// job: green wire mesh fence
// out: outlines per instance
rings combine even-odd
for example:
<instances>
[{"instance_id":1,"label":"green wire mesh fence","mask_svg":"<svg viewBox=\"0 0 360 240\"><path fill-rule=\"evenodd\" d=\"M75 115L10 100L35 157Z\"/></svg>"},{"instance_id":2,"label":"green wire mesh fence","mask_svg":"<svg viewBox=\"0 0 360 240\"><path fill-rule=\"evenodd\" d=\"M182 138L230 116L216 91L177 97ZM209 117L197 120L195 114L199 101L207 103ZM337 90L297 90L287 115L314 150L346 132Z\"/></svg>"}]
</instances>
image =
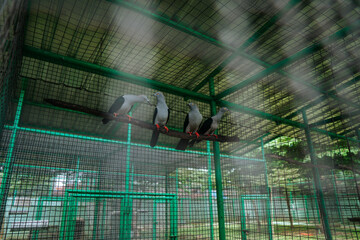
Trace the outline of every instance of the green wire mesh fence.
<instances>
[{"instance_id":1,"label":"green wire mesh fence","mask_svg":"<svg viewBox=\"0 0 360 240\"><path fill-rule=\"evenodd\" d=\"M124 1L89 0L83 1L14 1L0 1L0 25L1 75L0 162L1 166L0 239L246 239L360 239L359 128L359 7L355 1L322 2L318 1ZM239 142L202 141L184 151L174 149L180 139L162 133L155 148L149 146L152 131L130 123L111 121L105 126L98 117L82 111L49 104L45 99L52 99L106 112L117 97L126 94L147 95L152 103L157 103L153 93L163 91L170 111L169 129L182 132L184 120L188 111L186 104L191 101L197 104L205 120L215 114L220 107L226 106L232 111L220 120L218 134L225 136L239 136ZM151 124L155 107L145 104L136 104L129 114L134 118Z\"/></svg>"}]
</instances>

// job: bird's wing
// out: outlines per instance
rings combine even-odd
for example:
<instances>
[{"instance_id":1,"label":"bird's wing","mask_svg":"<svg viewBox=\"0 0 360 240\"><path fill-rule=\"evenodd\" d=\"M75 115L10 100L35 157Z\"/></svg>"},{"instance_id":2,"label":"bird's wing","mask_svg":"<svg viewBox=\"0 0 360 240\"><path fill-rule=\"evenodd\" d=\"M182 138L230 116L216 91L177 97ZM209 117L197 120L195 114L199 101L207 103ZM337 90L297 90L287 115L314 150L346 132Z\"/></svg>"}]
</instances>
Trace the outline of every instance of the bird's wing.
<instances>
[{"instance_id":1,"label":"bird's wing","mask_svg":"<svg viewBox=\"0 0 360 240\"><path fill-rule=\"evenodd\" d=\"M153 116L153 124L155 124L155 120L157 115L158 110L159 109L155 108Z\"/></svg>"},{"instance_id":2,"label":"bird's wing","mask_svg":"<svg viewBox=\"0 0 360 240\"><path fill-rule=\"evenodd\" d=\"M189 114L187 114L184 122L183 128L183 132L186 132L186 129L189 123Z\"/></svg>"},{"instance_id":3,"label":"bird's wing","mask_svg":"<svg viewBox=\"0 0 360 240\"><path fill-rule=\"evenodd\" d=\"M198 132L199 134L203 134L210 129L212 124L213 120L212 118L208 118L201 126Z\"/></svg>"},{"instance_id":4,"label":"bird's wing","mask_svg":"<svg viewBox=\"0 0 360 240\"><path fill-rule=\"evenodd\" d=\"M170 109L168 107L168 116L166 121L166 125L168 123L170 115Z\"/></svg>"},{"instance_id":5,"label":"bird's wing","mask_svg":"<svg viewBox=\"0 0 360 240\"><path fill-rule=\"evenodd\" d=\"M117 98L110 108L108 112L109 113L114 113L116 112L121 108L125 101L125 98L122 96L121 96Z\"/></svg>"}]
</instances>

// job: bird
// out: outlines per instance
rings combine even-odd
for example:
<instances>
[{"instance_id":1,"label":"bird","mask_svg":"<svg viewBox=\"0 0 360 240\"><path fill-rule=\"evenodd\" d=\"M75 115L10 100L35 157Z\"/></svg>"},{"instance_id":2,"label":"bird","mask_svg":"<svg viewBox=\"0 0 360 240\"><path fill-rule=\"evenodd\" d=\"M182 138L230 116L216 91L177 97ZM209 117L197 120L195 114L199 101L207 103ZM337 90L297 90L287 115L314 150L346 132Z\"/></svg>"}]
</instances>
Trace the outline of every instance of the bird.
<instances>
[{"instance_id":1,"label":"bird","mask_svg":"<svg viewBox=\"0 0 360 240\"><path fill-rule=\"evenodd\" d=\"M136 95L126 94L128 95L124 95L117 98L108 111L109 114L113 114L115 118L116 117L120 115L127 114L131 111L132 108L135 103L148 103L150 106L151 104L147 96L143 95ZM102 119L103 124L107 124L107 123L112 120L106 118ZM129 121L131 121L131 116L127 115L129 117Z\"/></svg>"},{"instance_id":2,"label":"bird","mask_svg":"<svg viewBox=\"0 0 360 240\"><path fill-rule=\"evenodd\" d=\"M166 104L164 95L160 92L157 92L153 95L157 97L157 103L153 116L153 124L155 124L158 130L154 130L152 136L150 143L150 146L153 147L155 146L158 140L160 126L164 127L168 132L170 130L165 126L168 122L170 114L170 110Z\"/></svg>"},{"instance_id":3,"label":"bird","mask_svg":"<svg viewBox=\"0 0 360 240\"><path fill-rule=\"evenodd\" d=\"M217 129L220 121L224 113L228 112L229 111L228 108L224 107L221 107L217 114L211 117L204 121L204 123L203 123L198 131L199 134L206 135L214 135L214 133ZM187 145L190 147L191 147L196 143L200 142L202 140L198 140L194 139ZM218 136L216 135L215 135L216 137Z\"/></svg>"},{"instance_id":4,"label":"bird","mask_svg":"<svg viewBox=\"0 0 360 240\"><path fill-rule=\"evenodd\" d=\"M193 103L189 103L188 105L190 108L190 110L186 117L184 122L183 131L185 133L189 133L191 136L194 132L199 138L199 134L197 132L197 131L202 121L202 117L201 113L200 113L197 105ZM190 140L188 139L181 139L176 147L177 150L185 150Z\"/></svg>"}]
</instances>

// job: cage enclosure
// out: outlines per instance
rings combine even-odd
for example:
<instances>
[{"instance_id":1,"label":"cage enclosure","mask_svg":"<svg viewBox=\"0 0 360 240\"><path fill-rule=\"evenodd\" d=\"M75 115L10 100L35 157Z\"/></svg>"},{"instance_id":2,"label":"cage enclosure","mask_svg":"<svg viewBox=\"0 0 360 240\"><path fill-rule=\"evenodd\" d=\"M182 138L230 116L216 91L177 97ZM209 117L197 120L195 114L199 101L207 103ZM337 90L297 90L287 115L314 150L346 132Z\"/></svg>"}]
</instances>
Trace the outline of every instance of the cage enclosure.
<instances>
[{"instance_id":1,"label":"cage enclosure","mask_svg":"<svg viewBox=\"0 0 360 240\"><path fill-rule=\"evenodd\" d=\"M358 1L290 0L255 1L209 0L196 1L140 0L24 0L2 0L0 4L1 97L0 126L0 180L0 239L249 239L360 239L360 151L360 87L359 59L360 7ZM183 129L189 106L190 101L197 105L205 123L206 119L219 124L215 135L208 136L202 132L201 141ZM131 118L121 115L115 119L109 108L121 95L146 95L151 103L135 103L128 114ZM154 126L153 115L157 101L156 92L162 92L170 112L166 125L169 131ZM181 139L197 142L183 150L175 149ZM161 131L155 147L149 146L152 134ZM223 107L230 109L221 118L211 118ZM159 104L157 114L166 114ZM101 121L104 117L110 121L105 124Z\"/></svg>"}]
</instances>

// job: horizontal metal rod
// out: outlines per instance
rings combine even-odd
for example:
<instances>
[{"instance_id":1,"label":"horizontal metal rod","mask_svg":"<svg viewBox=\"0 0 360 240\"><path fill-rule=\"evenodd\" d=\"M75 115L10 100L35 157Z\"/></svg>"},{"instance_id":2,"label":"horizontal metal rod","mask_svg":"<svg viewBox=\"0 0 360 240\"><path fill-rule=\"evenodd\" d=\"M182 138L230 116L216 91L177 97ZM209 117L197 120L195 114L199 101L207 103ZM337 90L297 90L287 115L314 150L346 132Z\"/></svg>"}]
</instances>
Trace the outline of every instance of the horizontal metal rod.
<instances>
[{"instance_id":1,"label":"horizontal metal rod","mask_svg":"<svg viewBox=\"0 0 360 240\"><path fill-rule=\"evenodd\" d=\"M24 56L33 58L76 69L89 72L103 76L119 80L149 88L158 90L184 97L185 96L192 99L208 103L213 99L209 96L167 84L154 80L142 77L116 70L91 63L72 58L47 51L29 46L24 46L23 51Z\"/></svg>"},{"instance_id":2,"label":"horizontal metal rod","mask_svg":"<svg viewBox=\"0 0 360 240\"><path fill-rule=\"evenodd\" d=\"M112 191L94 190L74 190L68 189L67 191L66 189L66 194L87 194L98 195L102 194L111 195L133 195L144 196L142 195L149 196L157 196L176 197L176 194L172 193L162 193L144 192L134 192L116 191Z\"/></svg>"},{"instance_id":3,"label":"horizontal metal rod","mask_svg":"<svg viewBox=\"0 0 360 240\"><path fill-rule=\"evenodd\" d=\"M218 101L219 105L228 107L232 110L246 113L265 119L288 125L302 129L305 129L305 125L302 123L283 118L280 117L275 115L263 112L243 106L237 104L222 100ZM354 142L360 142L359 140L352 138L351 138L334 133L324 130L316 128L312 128L311 131L312 131L335 138L347 140Z\"/></svg>"},{"instance_id":4,"label":"horizontal metal rod","mask_svg":"<svg viewBox=\"0 0 360 240\"><path fill-rule=\"evenodd\" d=\"M81 135L59 132L47 130L38 129L22 127L17 127L18 130L23 131L32 132L42 134L47 134L57 136L67 137L71 138L88 140L101 142L118 144L125 145L129 144L132 146L142 147L146 148L162 150L168 151L177 152L207 156L211 156L214 154L205 152L188 150L184 151L180 150L176 150L172 148L155 146L153 148L148 145L144 144L132 143L128 143L125 141L114 140L94 137L85 136ZM238 159L242 160L253 161L264 161L261 159L251 158L221 154L220 156L224 158ZM15 128L13 126L5 125L6 130L7 129L12 130Z\"/></svg>"},{"instance_id":5,"label":"horizontal metal rod","mask_svg":"<svg viewBox=\"0 0 360 240\"><path fill-rule=\"evenodd\" d=\"M262 71L258 73L236 85L216 95L216 99L220 99L239 90L248 85L258 80L263 78L268 75L283 68L288 65L310 54L320 50L323 48L323 45L331 44L335 41L340 39L355 31L359 31L360 19L350 25L341 29L328 37L324 40L320 42L315 43L311 45L289 57L284 59Z\"/></svg>"}]
</instances>

